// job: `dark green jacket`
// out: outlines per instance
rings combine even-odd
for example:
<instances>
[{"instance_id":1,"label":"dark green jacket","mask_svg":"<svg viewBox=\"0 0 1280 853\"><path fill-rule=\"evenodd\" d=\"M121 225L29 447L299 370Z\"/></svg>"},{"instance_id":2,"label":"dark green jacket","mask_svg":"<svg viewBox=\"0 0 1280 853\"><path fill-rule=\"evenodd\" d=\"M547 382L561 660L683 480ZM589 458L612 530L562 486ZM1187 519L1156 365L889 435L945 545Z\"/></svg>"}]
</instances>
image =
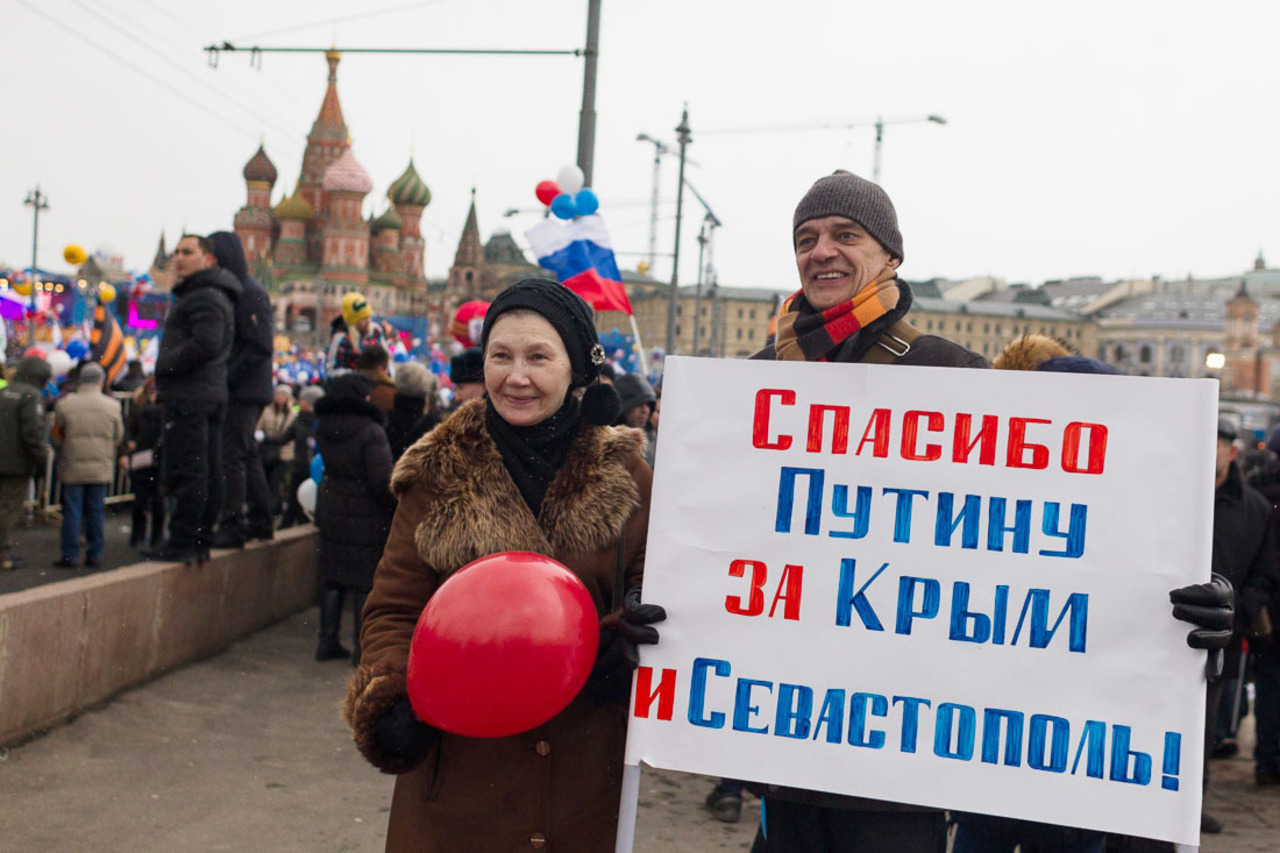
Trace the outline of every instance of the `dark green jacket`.
<instances>
[{"instance_id":1,"label":"dark green jacket","mask_svg":"<svg viewBox=\"0 0 1280 853\"><path fill-rule=\"evenodd\" d=\"M44 472L47 460L47 420L39 389L47 382L51 374L49 364L42 359L29 357L22 360L7 386L0 388L0 476L24 477Z\"/></svg>"}]
</instances>

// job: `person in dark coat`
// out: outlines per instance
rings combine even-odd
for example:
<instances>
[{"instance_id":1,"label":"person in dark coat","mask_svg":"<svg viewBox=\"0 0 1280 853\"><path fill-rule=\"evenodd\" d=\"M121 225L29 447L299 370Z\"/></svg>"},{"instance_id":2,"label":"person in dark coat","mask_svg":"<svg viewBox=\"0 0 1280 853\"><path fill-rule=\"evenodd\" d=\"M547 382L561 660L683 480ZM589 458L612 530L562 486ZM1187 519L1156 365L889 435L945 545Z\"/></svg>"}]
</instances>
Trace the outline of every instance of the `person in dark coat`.
<instances>
[{"instance_id":1,"label":"person in dark coat","mask_svg":"<svg viewBox=\"0 0 1280 853\"><path fill-rule=\"evenodd\" d=\"M657 429L650 426L651 416L657 401L657 396L652 386L642 374L627 373L616 377L612 383L619 397L621 413L617 425L623 425L641 429L645 434L647 441L645 456L647 462L653 466L656 456Z\"/></svg>"},{"instance_id":2,"label":"person in dark coat","mask_svg":"<svg viewBox=\"0 0 1280 853\"><path fill-rule=\"evenodd\" d=\"M162 542L166 514L165 499L159 486L160 441L163 430L163 411L156 401L155 380L149 376L135 392L125 425L127 456L121 467L128 467L131 489L134 495L129 545L137 549L147 542L155 548Z\"/></svg>"},{"instance_id":3,"label":"person in dark coat","mask_svg":"<svg viewBox=\"0 0 1280 853\"><path fill-rule=\"evenodd\" d=\"M1236 588L1236 615L1232 640L1228 647L1224 668L1227 673L1239 673L1243 652L1243 641L1246 636L1254 636L1256 642L1271 632L1266 627L1269 603L1275 601L1280 583L1276 534L1273 526L1271 502L1255 489L1245 484L1238 463L1237 430L1228 419L1219 419L1217 443L1213 540L1213 570L1227 577ZM1259 691L1258 742L1266 771L1271 769L1264 763L1280 750L1273 716L1275 696L1269 690L1271 673L1263 670L1263 688ZM1205 784L1209 781L1209 761L1216 721L1221 708L1224 683L1211 684L1207 694L1205 764ZM1202 813L1202 832L1221 832L1222 825L1206 813Z\"/></svg>"},{"instance_id":4,"label":"person in dark coat","mask_svg":"<svg viewBox=\"0 0 1280 853\"><path fill-rule=\"evenodd\" d=\"M416 362L405 362L397 365L394 379L396 390L387 422L387 433L394 459L399 459L406 449L441 422L442 414L437 396L435 379L425 366Z\"/></svg>"},{"instance_id":5,"label":"person in dark coat","mask_svg":"<svg viewBox=\"0 0 1280 853\"><path fill-rule=\"evenodd\" d=\"M228 407L222 430L222 472L224 495L219 529L213 540L214 547L241 548L246 540L271 539L273 535L273 500L254 432L264 408L273 401L272 362L274 347L274 318L268 295L262 285L249 274L240 238L232 232L219 231L209 236L218 266L234 274L244 290L235 305L235 333L227 365Z\"/></svg>"},{"instance_id":6,"label":"person in dark coat","mask_svg":"<svg viewBox=\"0 0 1280 853\"><path fill-rule=\"evenodd\" d=\"M11 570L23 564L11 535L21 517L31 478L43 476L48 459L48 426L41 390L51 377L52 371L46 359L27 355L19 362L7 385L0 389L0 570Z\"/></svg>"},{"instance_id":7,"label":"person in dark coat","mask_svg":"<svg viewBox=\"0 0 1280 853\"><path fill-rule=\"evenodd\" d=\"M294 447L287 509L281 524L282 529L307 521L307 516L297 498L297 487L311 476L311 464L316 451L316 433L318 421L314 406L324 397L324 389L319 385L308 385L299 392L296 416L288 432Z\"/></svg>"},{"instance_id":8,"label":"person in dark coat","mask_svg":"<svg viewBox=\"0 0 1280 853\"><path fill-rule=\"evenodd\" d=\"M244 288L232 272L217 266L212 244L205 237L183 235L170 261L176 283L172 290L173 300L166 317L155 370L159 402L164 406L166 451L162 471L162 481L174 503L167 543L143 553L148 559L189 562L206 560L221 506L221 466L222 428L228 400L227 367L235 332L235 304Z\"/></svg>"},{"instance_id":9,"label":"person in dark coat","mask_svg":"<svg viewBox=\"0 0 1280 853\"><path fill-rule=\"evenodd\" d=\"M1266 638L1252 637L1250 643L1251 649L1255 650L1254 669L1256 692L1254 710L1256 730L1254 757L1255 761L1255 783L1260 786L1280 786L1280 644L1275 633L1280 629L1280 594L1273 593L1266 608L1272 632ZM1271 504L1272 535L1280 548L1280 461L1275 454L1280 447L1280 427L1268 439L1267 448L1273 455L1248 477L1248 485L1260 492Z\"/></svg>"},{"instance_id":10,"label":"person in dark coat","mask_svg":"<svg viewBox=\"0 0 1280 853\"><path fill-rule=\"evenodd\" d=\"M316 500L316 523L320 533L320 564L323 581L317 661L350 657L354 665L359 662L361 615L388 535L396 504L389 487L393 461L385 431L383 413L368 400L374 389L374 381L358 373L347 373L332 381L324 397L315 405L318 417L317 446L326 466ZM348 592L354 600L354 651L347 651L339 642L341 613Z\"/></svg>"}]
</instances>

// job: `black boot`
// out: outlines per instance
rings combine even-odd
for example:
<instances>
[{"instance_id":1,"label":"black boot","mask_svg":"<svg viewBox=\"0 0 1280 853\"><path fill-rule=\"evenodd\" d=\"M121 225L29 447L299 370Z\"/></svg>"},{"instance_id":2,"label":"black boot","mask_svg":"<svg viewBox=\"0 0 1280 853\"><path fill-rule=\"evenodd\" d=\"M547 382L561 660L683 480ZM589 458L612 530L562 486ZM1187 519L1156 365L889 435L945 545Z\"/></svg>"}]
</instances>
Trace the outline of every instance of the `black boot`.
<instances>
[{"instance_id":1,"label":"black boot","mask_svg":"<svg viewBox=\"0 0 1280 853\"><path fill-rule=\"evenodd\" d=\"M344 595L344 587L328 584L321 594L319 640L315 657L316 661L323 661L349 657L349 650L341 646L338 639Z\"/></svg>"},{"instance_id":2,"label":"black boot","mask_svg":"<svg viewBox=\"0 0 1280 853\"><path fill-rule=\"evenodd\" d=\"M364 589L355 589L354 594L354 627L353 642L352 665L356 666L360 663L361 645L362 614L369 591Z\"/></svg>"}]
</instances>

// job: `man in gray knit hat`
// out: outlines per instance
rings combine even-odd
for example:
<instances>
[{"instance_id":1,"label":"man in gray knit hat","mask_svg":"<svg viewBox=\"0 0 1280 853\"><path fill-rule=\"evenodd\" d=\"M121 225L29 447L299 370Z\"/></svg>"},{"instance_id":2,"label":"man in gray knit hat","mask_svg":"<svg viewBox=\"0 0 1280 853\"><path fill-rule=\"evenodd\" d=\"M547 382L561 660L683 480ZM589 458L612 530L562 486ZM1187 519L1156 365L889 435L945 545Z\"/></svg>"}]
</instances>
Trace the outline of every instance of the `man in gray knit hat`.
<instances>
[{"instance_id":1,"label":"man in gray knit hat","mask_svg":"<svg viewBox=\"0 0 1280 853\"><path fill-rule=\"evenodd\" d=\"M760 359L886 363L973 367L989 367L981 356L939 336L923 335L904 320L913 300L909 286L897 278L897 269L905 257L894 205L881 187L842 169L816 181L798 204L793 219L793 243L802 290L782 304L775 342L753 357Z\"/></svg>"},{"instance_id":2,"label":"man in gray knit hat","mask_svg":"<svg viewBox=\"0 0 1280 853\"><path fill-rule=\"evenodd\" d=\"M910 286L896 276L905 255L894 206L881 187L840 169L816 181L797 205L793 221L793 242L801 288L779 310L776 341L754 355L754 359L990 368L984 357L940 336L923 334L905 319L913 301ZM842 853L857 850L945 851L947 842L945 816L940 809L761 784L754 789L764 797L767 823L757 834L770 853Z\"/></svg>"}]
</instances>

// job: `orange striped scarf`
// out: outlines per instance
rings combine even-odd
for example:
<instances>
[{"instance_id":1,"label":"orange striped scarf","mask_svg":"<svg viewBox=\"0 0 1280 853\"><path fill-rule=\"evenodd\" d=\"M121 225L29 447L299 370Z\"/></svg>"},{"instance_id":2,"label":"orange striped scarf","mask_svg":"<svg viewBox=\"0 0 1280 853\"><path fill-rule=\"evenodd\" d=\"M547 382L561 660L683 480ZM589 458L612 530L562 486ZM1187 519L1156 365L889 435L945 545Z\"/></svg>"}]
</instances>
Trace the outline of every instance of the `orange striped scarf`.
<instances>
[{"instance_id":1,"label":"orange striped scarf","mask_svg":"<svg viewBox=\"0 0 1280 853\"><path fill-rule=\"evenodd\" d=\"M885 280L873 282L856 294L852 299L820 312L812 308L800 290L787 299L780 308L775 346L776 358L780 360L809 361L826 361L831 353L864 328L898 309L901 293L896 276Z\"/></svg>"}]
</instances>

